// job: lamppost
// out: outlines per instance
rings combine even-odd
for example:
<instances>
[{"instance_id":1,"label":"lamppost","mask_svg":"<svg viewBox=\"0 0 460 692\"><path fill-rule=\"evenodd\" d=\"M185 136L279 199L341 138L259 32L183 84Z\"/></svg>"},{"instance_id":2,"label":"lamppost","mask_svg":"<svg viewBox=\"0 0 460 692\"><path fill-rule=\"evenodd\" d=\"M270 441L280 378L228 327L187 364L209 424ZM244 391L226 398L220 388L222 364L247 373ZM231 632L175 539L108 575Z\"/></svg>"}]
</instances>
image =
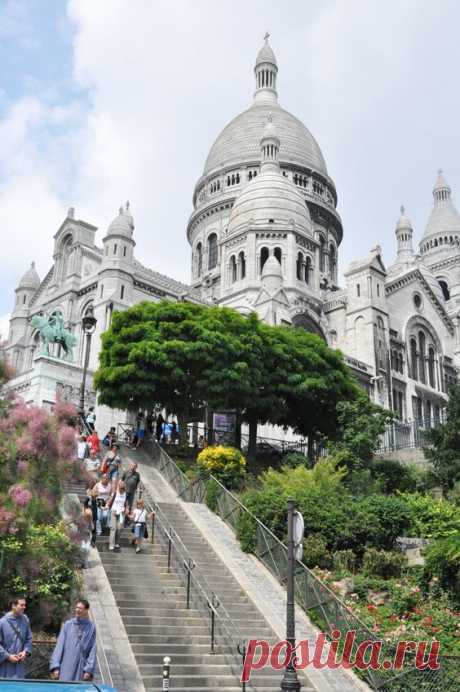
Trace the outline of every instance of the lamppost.
<instances>
[{"instance_id":1,"label":"lamppost","mask_svg":"<svg viewBox=\"0 0 460 692\"><path fill-rule=\"evenodd\" d=\"M82 330L83 338L86 337L86 342L85 351L83 372L81 388L80 392L79 413L82 418L84 418L85 396L86 377L89 361L91 338L95 330L97 322L96 318L94 316L94 310L91 305L86 311L82 319Z\"/></svg>"},{"instance_id":2,"label":"lamppost","mask_svg":"<svg viewBox=\"0 0 460 692\"><path fill-rule=\"evenodd\" d=\"M294 665L295 655L294 651L296 643L295 640L295 618L294 585L295 551L294 522L295 506L294 500L288 500L288 554L287 577L287 595L286 618L286 641L289 643L291 652L289 657L281 684L281 690L288 692L300 692L301 684L297 676L297 672Z\"/></svg>"}]
</instances>

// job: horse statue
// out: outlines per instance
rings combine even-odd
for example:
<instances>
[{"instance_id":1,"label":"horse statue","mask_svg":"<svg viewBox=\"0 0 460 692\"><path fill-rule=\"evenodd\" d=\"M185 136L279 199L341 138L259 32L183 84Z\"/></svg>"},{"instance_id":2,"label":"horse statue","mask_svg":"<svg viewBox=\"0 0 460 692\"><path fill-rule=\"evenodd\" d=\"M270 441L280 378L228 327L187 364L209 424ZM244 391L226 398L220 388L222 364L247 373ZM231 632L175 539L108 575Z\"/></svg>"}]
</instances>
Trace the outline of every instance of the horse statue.
<instances>
[{"instance_id":1,"label":"horse statue","mask_svg":"<svg viewBox=\"0 0 460 692\"><path fill-rule=\"evenodd\" d=\"M64 320L61 313L53 313L49 318L42 315L36 315L32 318L31 323L32 327L38 329L43 346L43 354L50 356L50 344L57 343L63 348L65 355L64 360L73 361L73 349L77 342L76 337L64 327Z\"/></svg>"}]
</instances>

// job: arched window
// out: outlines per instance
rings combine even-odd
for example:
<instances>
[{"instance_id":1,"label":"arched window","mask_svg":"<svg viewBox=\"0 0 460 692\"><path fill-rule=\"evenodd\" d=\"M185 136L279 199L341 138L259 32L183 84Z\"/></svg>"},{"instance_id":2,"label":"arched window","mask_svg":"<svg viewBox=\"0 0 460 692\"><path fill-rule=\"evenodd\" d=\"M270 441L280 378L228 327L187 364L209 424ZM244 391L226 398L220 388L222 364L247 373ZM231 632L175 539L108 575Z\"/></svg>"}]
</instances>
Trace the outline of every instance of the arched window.
<instances>
[{"instance_id":1,"label":"arched window","mask_svg":"<svg viewBox=\"0 0 460 692\"><path fill-rule=\"evenodd\" d=\"M311 268L311 258L308 256L306 256L305 263L304 279L306 284L309 284Z\"/></svg>"},{"instance_id":2,"label":"arched window","mask_svg":"<svg viewBox=\"0 0 460 692\"><path fill-rule=\"evenodd\" d=\"M433 347L430 347L428 353L428 375L429 383L430 387L435 388L435 353Z\"/></svg>"},{"instance_id":3,"label":"arched window","mask_svg":"<svg viewBox=\"0 0 460 692\"><path fill-rule=\"evenodd\" d=\"M331 243L329 246L329 261L330 275L332 280L334 281L336 276L336 253L334 245Z\"/></svg>"},{"instance_id":4,"label":"arched window","mask_svg":"<svg viewBox=\"0 0 460 692\"><path fill-rule=\"evenodd\" d=\"M197 276L201 276L202 272L202 262L203 258L202 253L202 246L201 242L199 242L196 248L197 273Z\"/></svg>"},{"instance_id":5,"label":"arched window","mask_svg":"<svg viewBox=\"0 0 460 692\"><path fill-rule=\"evenodd\" d=\"M410 340L410 353L411 375L412 379L417 380L418 378L417 371L418 373L417 362L417 345L416 340L413 336Z\"/></svg>"},{"instance_id":6,"label":"arched window","mask_svg":"<svg viewBox=\"0 0 460 692\"><path fill-rule=\"evenodd\" d=\"M269 251L267 247L262 247L262 248L260 252L260 272L262 272L264 265L267 260L269 256Z\"/></svg>"},{"instance_id":7,"label":"arched window","mask_svg":"<svg viewBox=\"0 0 460 692\"><path fill-rule=\"evenodd\" d=\"M236 260L234 255L232 255L230 259L230 278L232 283L236 282L237 278L237 267Z\"/></svg>"},{"instance_id":8,"label":"arched window","mask_svg":"<svg viewBox=\"0 0 460 692\"><path fill-rule=\"evenodd\" d=\"M302 280L303 260L303 255L300 251L297 256L296 271L296 275L298 280Z\"/></svg>"},{"instance_id":9,"label":"arched window","mask_svg":"<svg viewBox=\"0 0 460 692\"><path fill-rule=\"evenodd\" d=\"M69 234L64 237L61 247L62 251L62 263L61 276L64 280L67 275L70 268L70 262L69 262L72 249L73 240L71 235Z\"/></svg>"},{"instance_id":10,"label":"arched window","mask_svg":"<svg viewBox=\"0 0 460 692\"><path fill-rule=\"evenodd\" d=\"M450 299L450 293L448 285L446 281L442 280L438 280L438 282L443 294L443 296L446 301Z\"/></svg>"},{"instance_id":11,"label":"arched window","mask_svg":"<svg viewBox=\"0 0 460 692\"><path fill-rule=\"evenodd\" d=\"M246 274L246 270L245 255L243 251L240 251L240 252L238 256L238 260L240 276L241 279L244 279Z\"/></svg>"},{"instance_id":12,"label":"arched window","mask_svg":"<svg viewBox=\"0 0 460 692\"><path fill-rule=\"evenodd\" d=\"M426 382L425 360L426 350L426 340L425 335L421 330L419 333L419 378L423 384Z\"/></svg>"},{"instance_id":13,"label":"arched window","mask_svg":"<svg viewBox=\"0 0 460 692\"><path fill-rule=\"evenodd\" d=\"M209 236L208 241L208 270L212 270L216 267L218 258L218 254L217 235L214 233Z\"/></svg>"},{"instance_id":14,"label":"arched window","mask_svg":"<svg viewBox=\"0 0 460 692\"><path fill-rule=\"evenodd\" d=\"M277 247L274 250L274 255L275 257L281 265L282 257L282 252L281 248Z\"/></svg>"},{"instance_id":15,"label":"arched window","mask_svg":"<svg viewBox=\"0 0 460 692\"><path fill-rule=\"evenodd\" d=\"M321 272L325 272L325 253L326 243L324 238L321 234L319 237L320 248L319 267Z\"/></svg>"}]
</instances>

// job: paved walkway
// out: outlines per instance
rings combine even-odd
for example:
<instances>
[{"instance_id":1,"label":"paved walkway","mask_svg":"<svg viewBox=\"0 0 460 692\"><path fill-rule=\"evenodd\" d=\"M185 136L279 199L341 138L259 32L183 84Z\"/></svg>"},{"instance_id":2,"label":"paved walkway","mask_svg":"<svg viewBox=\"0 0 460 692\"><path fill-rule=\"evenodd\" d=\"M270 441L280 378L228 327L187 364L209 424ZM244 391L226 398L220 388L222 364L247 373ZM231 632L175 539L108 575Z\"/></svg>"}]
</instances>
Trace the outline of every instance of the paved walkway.
<instances>
[{"instance_id":1,"label":"paved walkway","mask_svg":"<svg viewBox=\"0 0 460 692\"><path fill-rule=\"evenodd\" d=\"M175 493L159 473L146 461L146 452L131 454L138 462L142 480L152 498L158 502L178 502L246 592L280 639L285 639L286 592L265 567L253 556L242 552L233 532L221 519L202 504L186 503L178 499ZM369 690L368 686L362 682L352 673L344 669L331 670L327 669L317 670L309 668L307 672L311 684L320 692L355 692ZM296 631L297 639L306 639L313 647L319 632L302 610L296 608Z\"/></svg>"},{"instance_id":2,"label":"paved walkway","mask_svg":"<svg viewBox=\"0 0 460 692\"><path fill-rule=\"evenodd\" d=\"M145 692L145 688L139 673L136 661L108 579L97 550L91 549L87 567L83 572L85 594L89 600L93 618L97 626L99 667L106 684L112 685L119 692Z\"/></svg>"}]
</instances>

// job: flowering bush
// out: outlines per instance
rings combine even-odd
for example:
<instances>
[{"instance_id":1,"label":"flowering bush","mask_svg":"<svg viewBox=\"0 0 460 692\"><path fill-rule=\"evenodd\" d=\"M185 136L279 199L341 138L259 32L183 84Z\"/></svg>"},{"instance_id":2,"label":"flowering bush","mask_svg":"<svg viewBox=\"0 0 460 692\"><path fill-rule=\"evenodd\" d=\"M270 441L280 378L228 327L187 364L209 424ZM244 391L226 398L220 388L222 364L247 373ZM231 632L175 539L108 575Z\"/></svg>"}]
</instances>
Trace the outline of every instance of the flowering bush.
<instances>
[{"instance_id":1,"label":"flowering bush","mask_svg":"<svg viewBox=\"0 0 460 692\"><path fill-rule=\"evenodd\" d=\"M75 430L69 424L76 410L58 404L56 413L51 414L42 409L27 405L20 401L11 401L7 407L0 407L0 554L2 558L2 570L0 582L0 608L4 610L11 595L26 594L31 600L33 614L42 618L41 624L58 624L60 616L70 598L79 545L68 537L60 521L59 508L63 483L74 474Z\"/></svg>"},{"instance_id":2,"label":"flowering bush","mask_svg":"<svg viewBox=\"0 0 460 692\"><path fill-rule=\"evenodd\" d=\"M200 452L197 458L197 463L200 470L213 475L229 487L233 487L239 483L245 472L246 460L242 453L236 448L218 445L216 446L207 447Z\"/></svg>"}]
</instances>

